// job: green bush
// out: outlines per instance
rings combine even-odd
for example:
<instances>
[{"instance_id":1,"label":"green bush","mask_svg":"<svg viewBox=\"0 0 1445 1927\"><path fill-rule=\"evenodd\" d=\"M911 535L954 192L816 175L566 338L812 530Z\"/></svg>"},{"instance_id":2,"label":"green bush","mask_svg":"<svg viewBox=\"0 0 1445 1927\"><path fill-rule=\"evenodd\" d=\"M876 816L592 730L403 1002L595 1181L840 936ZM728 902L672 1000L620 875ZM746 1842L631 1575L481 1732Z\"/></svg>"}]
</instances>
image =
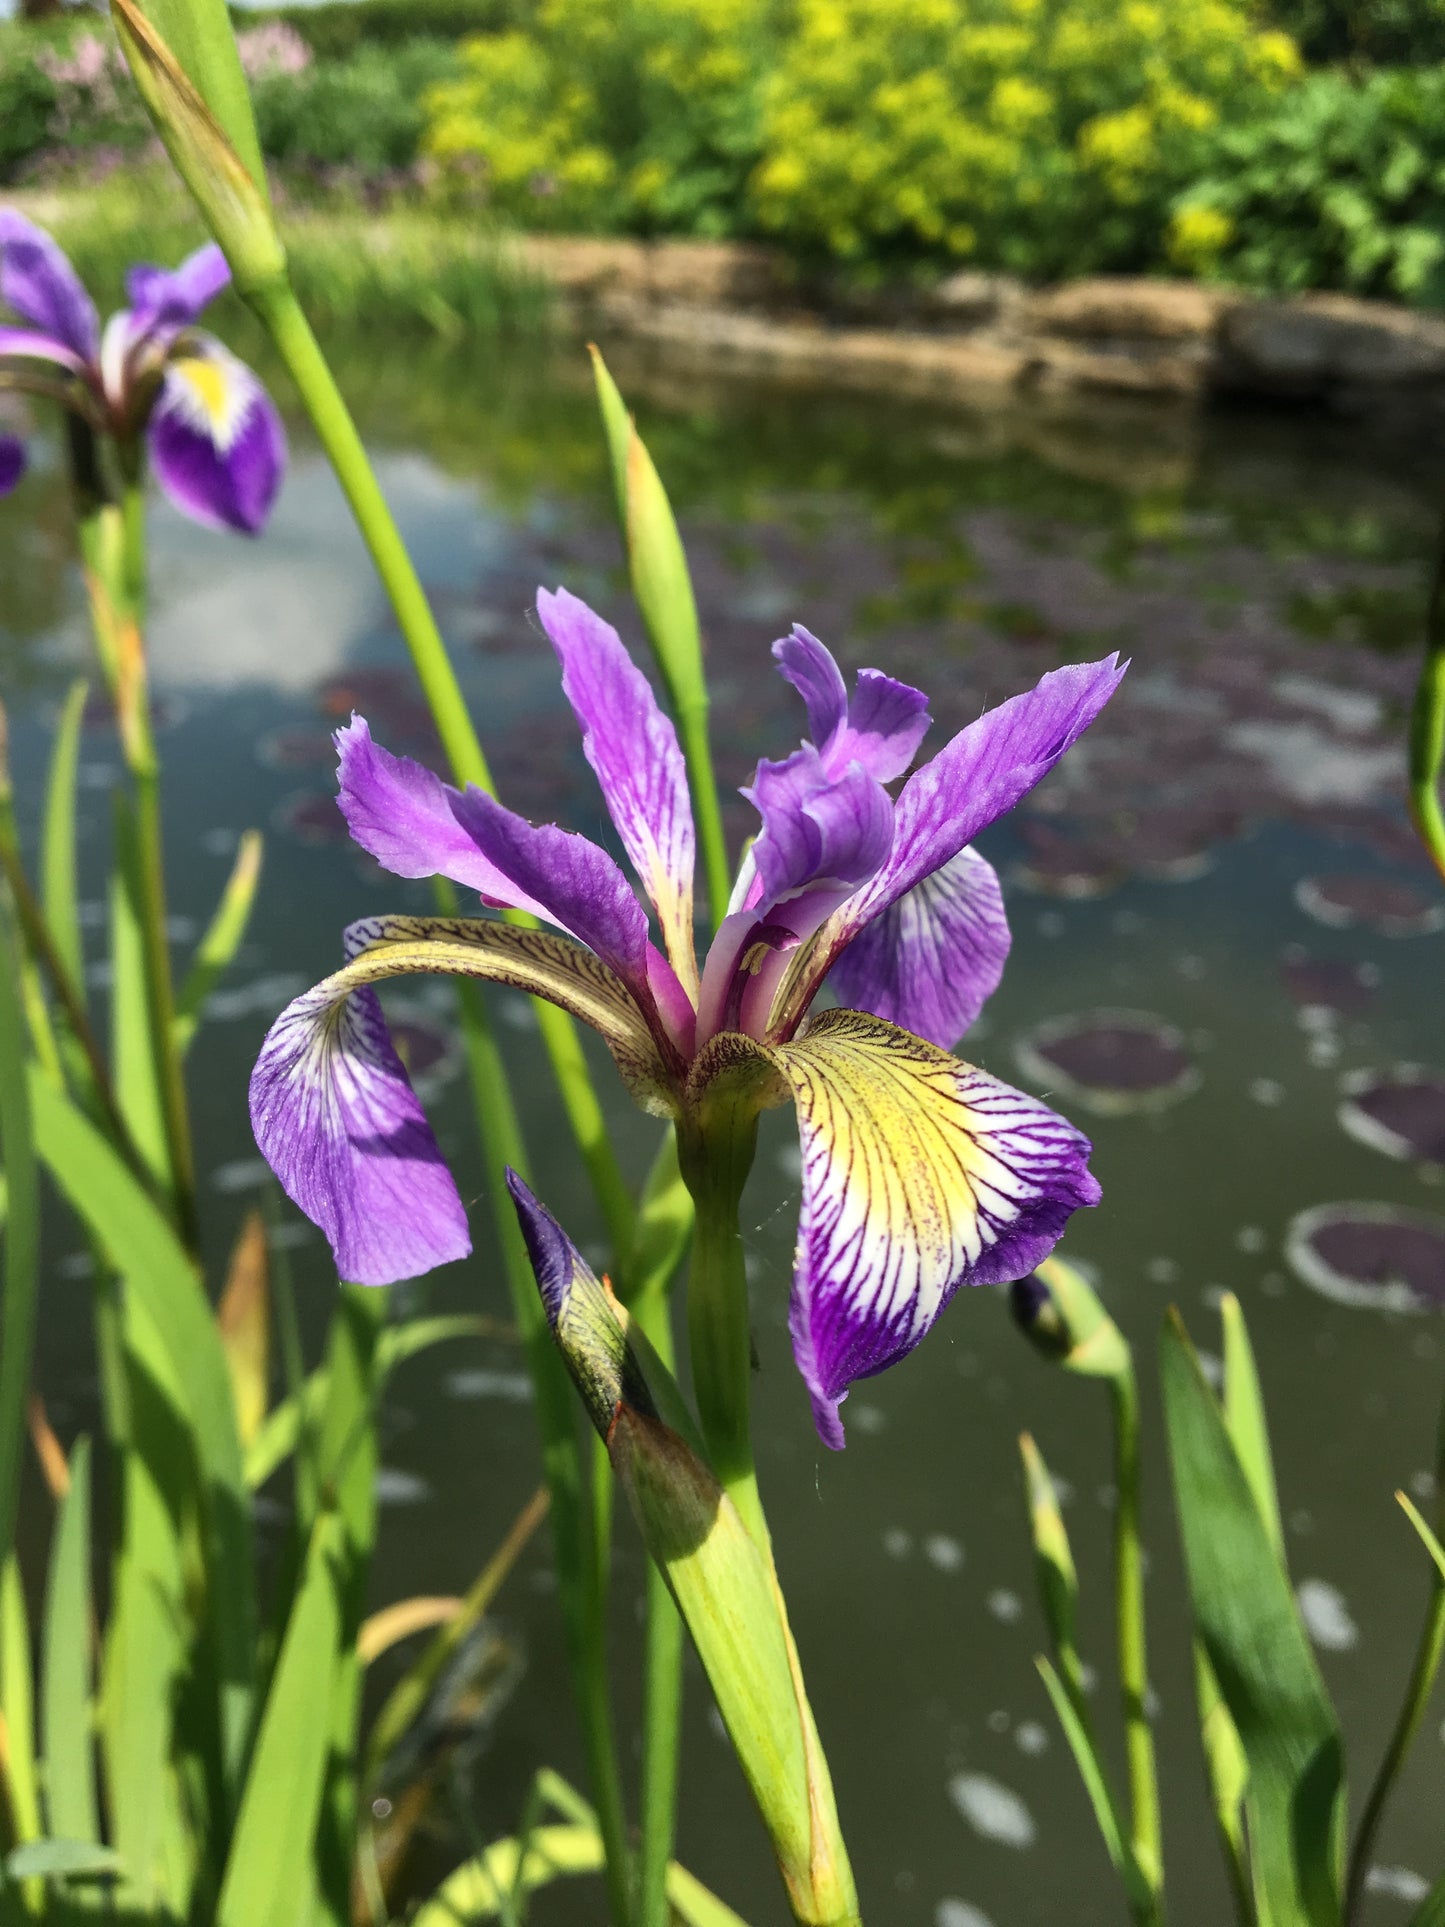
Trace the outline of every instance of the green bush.
<instances>
[{"instance_id":1,"label":"green bush","mask_svg":"<svg viewBox=\"0 0 1445 1927\"><path fill-rule=\"evenodd\" d=\"M33 47L17 33L0 34L0 180L9 176L20 164L44 147L57 98L57 87L36 64Z\"/></svg>"},{"instance_id":2,"label":"green bush","mask_svg":"<svg viewBox=\"0 0 1445 1927\"><path fill-rule=\"evenodd\" d=\"M481 171L496 209L529 225L718 235L746 223L746 182L762 151L763 78L781 48L776 0L542 0L532 31L474 38L463 45L463 76L430 95L426 151L451 168Z\"/></svg>"},{"instance_id":3,"label":"green bush","mask_svg":"<svg viewBox=\"0 0 1445 1927\"><path fill-rule=\"evenodd\" d=\"M343 60L367 46L394 46L418 39L458 40L470 34L501 30L515 23L526 0L333 0L333 4L284 6L269 8L233 7L232 16L239 30L268 20L282 20L301 34L319 60Z\"/></svg>"},{"instance_id":4,"label":"green bush","mask_svg":"<svg viewBox=\"0 0 1445 1927\"><path fill-rule=\"evenodd\" d=\"M300 74L276 73L259 75L252 86L262 152L282 164L348 165L366 172L407 166L415 159L424 124L421 100L426 91L458 69L454 48L445 41L420 39L390 48L366 46L343 60L319 60Z\"/></svg>"},{"instance_id":5,"label":"green bush","mask_svg":"<svg viewBox=\"0 0 1445 1927\"><path fill-rule=\"evenodd\" d=\"M1441 305L1445 300L1445 66L1422 69L1380 70L1358 78L1342 72L1318 72L1280 97L1268 116L1216 132L1198 181L1180 198L1169 241L1178 265L1275 291L1325 287Z\"/></svg>"},{"instance_id":6,"label":"green bush","mask_svg":"<svg viewBox=\"0 0 1445 1927\"><path fill-rule=\"evenodd\" d=\"M1445 0L1272 0L1271 16L1296 39L1308 62L1330 62L1352 57L1380 64L1430 63L1445 60Z\"/></svg>"},{"instance_id":7,"label":"green bush","mask_svg":"<svg viewBox=\"0 0 1445 1927\"><path fill-rule=\"evenodd\" d=\"M795 248L860 261L924 255L963 258L1037 277L1155 265L1172 198L1189 179L1202 138L1223 123L1261 112L1298 68L1289 38L1261 30L1247 0L799 0L796 28L768 88L764 158L753 182L753 202L763 224Z\"/></svg>"}]
</instances>

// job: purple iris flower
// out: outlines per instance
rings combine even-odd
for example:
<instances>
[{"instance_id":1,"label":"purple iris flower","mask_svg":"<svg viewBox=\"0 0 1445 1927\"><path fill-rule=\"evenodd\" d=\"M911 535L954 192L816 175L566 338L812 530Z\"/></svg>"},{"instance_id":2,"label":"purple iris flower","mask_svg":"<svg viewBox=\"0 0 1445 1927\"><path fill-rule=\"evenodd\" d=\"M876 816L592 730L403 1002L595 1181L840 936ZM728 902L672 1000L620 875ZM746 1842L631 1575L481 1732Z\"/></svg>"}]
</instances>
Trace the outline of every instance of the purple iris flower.
<instances>
[{"instance_id":1,"label":"purple iris flower","mask_svg":"<svg viewBox=\"0 0 1445 1927\"><path fill-rule=\"evenodd\" d=\"M50 236L12 208L0 208L0 300L24 325L0 321L0 386L26 389L59 399L94 429L124 445L144 437L161 488L182 512L201 524L256 534L267 520L285 467L286 443L280 417L258 378L217 340L193 326L205 306L230 283L230 271L218 247L206 244L173 271L140 264L126 278L130 304L101 326L94 305L64 253ZM0 437L0 495L14 487L24 470L23 453L11 437Z\"/></svg>"},{"instance_id":2,"label":"purple iris flower","mask_svg":"<svg viewBox=\"0 0 1445 1927\"><path fill-rule=\"evenodd\" d=\"M356 841L389 871L411 878L440 874L479 892L485 905L527 910L565 935L483 919L371 918L348 929L345 968L295 1001L272 1025L251 1079L251 1115L258 1143L292 1198L327 1234L343 1277L388 1284L468 1253L465 1210L386 1030L374 985L396 974L432 970L504 982L554 1001L601 1032L633 1096L689 1133L719 1080L731 1079L756 1107L794 1102L802 1148L802 1201L789 1322L823 1440L843 1444L838 1407L852 1381L880 1371L914 1348L960 1285L1009 1282L1031 1271L1053 1247L1074 1209L1098 1202L1086 1138L1046 1106L948 1053L999 981L1010 942L997 875L969 845L1049 771L1109 699L1124 672L1116 659L1059 669L961 731L898 789L930 724L924 695L876 671L861 671L851 698L829 650L801 627L773 646L781 671L805 700L812 738L781 763L761 762L748 795L762 820L721 927L700 969L693 944L694 831L684 762L674 729L614 629L568 592L539 593L538 609L617 834L654 910L660 948L628 876L603 848L555 826L535 827L474 787L457 791L419 763L387 753L359 717L338 732L340 805ZM826 981L846 1007L809 1014Z\"/></svg>"}]
</instances>

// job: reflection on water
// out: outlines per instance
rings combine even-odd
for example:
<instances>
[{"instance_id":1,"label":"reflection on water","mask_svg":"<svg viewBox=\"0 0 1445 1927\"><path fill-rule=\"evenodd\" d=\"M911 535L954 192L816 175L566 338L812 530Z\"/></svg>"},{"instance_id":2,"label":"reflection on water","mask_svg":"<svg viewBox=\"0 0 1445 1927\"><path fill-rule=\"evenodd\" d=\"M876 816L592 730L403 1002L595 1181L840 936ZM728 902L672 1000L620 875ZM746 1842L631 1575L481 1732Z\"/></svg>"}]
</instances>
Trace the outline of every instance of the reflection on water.
<instances>
[{"instance_id":1,"label":"reflection on water","mask_svg":"<svg viewBox=\"0 0 1445 1927\"><path fill-rule=\"evenodd\" d=\"M1059 662L1122 647L1135 663L1118 701L1028 805L984 840L1005 878L1016 941L1008 978L966 1046L985 1066L1053 1094L1092 1131L1105 1199L1069 1236L1147 1361L1165 1304L1177 1301L1208 1352L1223 1289L1244 1299L1270 1397L1290 1551L1311 1631L1352 1739L1357 1788L1381 1747L1426 1586L1419 1551L1389 1498L1397 1485L1425 1498L1445 1353L1429 1302L1442 1301L1440 900L1403 817L1401 740L1439 473L1420 455L1308 417L1215 419L1018 407L984 417L862 398L768 392L621 365L685 524L716 683L718 762L730 785L798 739L803 721L766 655L771 638L798 617L853 663L876 662L933 694L936 740ZM797 1143L770 1117L746 1204L764 1480L792 1607L872 1921L915 1927L1112 1922L1121 1914L1087 1808L1030 1662L1040 1641L1014 1445L1025 1423L1062 1473L1082 1582L1085 1647L1101 1682L1109 1678L1107 1421L1090 1386L1052 1376L1017 1339L995 1293L966 1294L914 1358L854 1396L848 1452L823 1454L787 1353L786 1288L798 1193ZM348 844L331 796L327 731L356 707L391 748L436 754L400 643L336 489L296 427L297 459L272 529L257 546L205 534L156 509L153 647L163 707L174 909L192 931L209 912L242 828L268 829L268 866L252 937L213 1001L193 1076L216 1254L263 1178L243 1117L244 1077L270 1014L338 959L342 925L378 909L425 909L427 888L386 877ZM550 653L528 611L536 584L564 582L638 633L627 607L602 448L580 355L396 355L367 343L344 370L457 661L506 800L532 816L607 835ZM399 1371L385 1413L379 1598L463 1589L536 1482L525 1378L500 1335L420 1357ZM57 692L86 653L77 583L64 566L65 493L52 459L0 511L0 638L18 787L34 803ZM1214 1927L1227 1907L1201 1792L1175 1540L1153 1403L1148 1502L1158 1719L1178 1927ZM539 1761L579 1773L545 1549L539 1543L500 1603L506 1650L526 1666L474 1768L478 1827L507 1830ZM761 1839L695 1673L691 1679L682 1855L759 1927L782 1915ZM481 1192L444 984L405 985L395 1011L467 1196ZM62 1429L83 1423L93 1398L82 1251L57 1221L50 1249L43 1388ZM496 1003L543 1194L588 1245L598 1221L562 1146L524 999ZM1384 1841L1371 1899L1380 1921L1400 1920L1437 1857L1441 1735L1427 1730ZM116 748L99 710L84 739L81 803L92 983L104 987L101 891ZM404 1291L409 1304L506 1312L481 1203L474 1260ZM614 1634L628 1731L635 1713L640 1554L623 1528ZM640 1175L656 1128L626 1108L604 1059L598 1073L623 1161ZM332 1287L320 1241L287 1225L313 1333ZM539 1921L595 1920L581 1889L543 1900ZM728 812L735 842L752 827L740 800ZM456 1848L425 1846L418 1879Z\"/></svg>"}]
</instances>

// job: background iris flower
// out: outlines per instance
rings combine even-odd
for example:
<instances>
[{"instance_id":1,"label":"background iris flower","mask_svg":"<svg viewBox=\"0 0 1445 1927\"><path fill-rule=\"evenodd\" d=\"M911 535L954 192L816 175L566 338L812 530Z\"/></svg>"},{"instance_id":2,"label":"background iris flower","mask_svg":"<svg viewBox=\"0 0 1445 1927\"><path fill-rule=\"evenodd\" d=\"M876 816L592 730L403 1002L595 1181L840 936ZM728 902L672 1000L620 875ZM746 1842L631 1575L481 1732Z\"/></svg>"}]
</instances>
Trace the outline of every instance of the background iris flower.
<instances>
[{"instance_id":1,"label":"background iris flower","mask_svg":"<svg viewBox=\"0 0 1445 1927\"><path fill-rule=\"evenodd\" d=\"M173 271L139 264L126 277L130 303L101 326L97 311L68 258L52 238L14 209L0 208L0 300L25 326L0 321L0 384L57 399L100 436L113 440L125 460L136 457L143 436L160 487L183 513L203 525L256 534L268 518L284 469L287 445L279 415L257 376L216 339L193 326L201 312L230 282L230 269L216 244L204 245ZM0 495L14 487L24 471L24 451L14 437L0 436Z\"/></svg>"},{"instance_id":2,"label":"background iris flower","mask_svg":"<svg viewBox=\"0 0 1445 1927\"><path fill-rule=\"evenodd\" d=\"M1058 670L961 731L892 795L885 785L907 772L930 722L921 692L867 669L850 697L830 652L801 627L773 646L782 672L804 697L813 738L781 763L760 762L749 796L762 819L724 920L699 970L693 932L694 831L684 763L673 727L614 630L575 596L540 592L537 605L614 825L657 916L660 950L628 877L601 847L555 826L535 827L477 789L454 790L422 765L383 750L360 717L338 733L340 804L356 841L385 867L407 878L444 874L496 907L533 913L565 936L494 921L379 917L350 926L345 967L284 1010L269 1033L251 1079L251 1114L258 1143L290 1195L327 1234L343 1277L386 1284L464 1255L471 1248L463 1205L388 1035L373 984L400 973L435 970L505 982L555 1002L598 1029L638 1101L677 1122L683 1162L720 1104L748 1113L792 1099L799 1117L803 1190L790 1318L794 1349L824 1442L844 1443L837 1408L853 1380L876 1373L911 1351L961 1285L1015 1280L1050 1252L1073 1209L1098 1202L1087 1140L1063 1117L947 1051L999 981L1010 940L996 873L968 845L1049 771L1108 700L1124 671L1117 658ZM850 1007L808 1014L826 979Z\"/></svg>"}]
</instances>

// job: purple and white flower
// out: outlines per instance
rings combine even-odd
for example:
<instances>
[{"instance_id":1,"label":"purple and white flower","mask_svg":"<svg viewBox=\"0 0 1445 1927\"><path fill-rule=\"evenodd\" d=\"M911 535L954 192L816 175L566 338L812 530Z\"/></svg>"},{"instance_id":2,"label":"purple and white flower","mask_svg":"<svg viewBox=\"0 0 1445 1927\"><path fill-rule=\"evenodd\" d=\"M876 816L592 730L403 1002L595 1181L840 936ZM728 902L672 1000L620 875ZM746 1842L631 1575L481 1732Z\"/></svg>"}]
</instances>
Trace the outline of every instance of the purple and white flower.
<instances>
[{"instance_id":1,"label":"purple and white flower","mask_svg":"<svg viewBox=\"0 0 1445 1927\"><path fill-rule=\"evenodd\" d=\"M101 325L97 311L68 258L52 238L13 208L0 208L0 301L24 326L0 320L0 384L58 399L99 434L132 448L144 437L160 487L184 514L203 525L256 534L270 513L285 466L286 442L280 417L258 378L214 337L194 327L202 310L231 280L220 248L208 243L171 271L143 264L131 270L126 284L131 304ZM0 495L16 485L25 465L12 438L0 436Z\"/></svg>"},{"instance_id":2,"label":"purple and white flower","mask_svg":"<svg viewBox=\"0 0 1445 1927\"><path fill-rule=\"evenodd\" d=\"M792 1100L799 1118L803 1192L789 1322L823 1440L843 1444L838 1408L852 1381L880 1371L912 1350L962 1284L1011 1282L1048 1255L1074 1209L1098 1202L1086 1138L1050 1109L948 1052L999 982L1010 941L998 879L971 843L1049 771L1109 699L1124 671L1116 659L1060 669L962 730L902 785L930 723L924 695L874 670L861 671L851 697L829 651L801 627L773 646L781 670L806 703L812 738L781 762L761 762L748 795L762 819L720 928L699 968L693 928L694 832L684 761L674 729L614 629L568 592L539 593L538 608L617 834L655 913L658 945L632 883L602 847L555 826L535 827L474 787L458 791L420 764L385 751L360 717L338 732L340 805L357 843L401 877L444 876L479 893L485 906L530 912L552 931L484 919L370 918L346 932L346 967L294 1002L273 1025L251 1078L251 1113L258 1143L293 1199L327 1233L343 1277L386 1284L468 1253L466 1212L386 1032L374 985L402 972L438 971L504 982L551 1000L596 1028L638 1101L691 1131L724 1078L759 1108ZM847 1006L809 1014L826 982Z\"/></svg>"}]
</instances>

